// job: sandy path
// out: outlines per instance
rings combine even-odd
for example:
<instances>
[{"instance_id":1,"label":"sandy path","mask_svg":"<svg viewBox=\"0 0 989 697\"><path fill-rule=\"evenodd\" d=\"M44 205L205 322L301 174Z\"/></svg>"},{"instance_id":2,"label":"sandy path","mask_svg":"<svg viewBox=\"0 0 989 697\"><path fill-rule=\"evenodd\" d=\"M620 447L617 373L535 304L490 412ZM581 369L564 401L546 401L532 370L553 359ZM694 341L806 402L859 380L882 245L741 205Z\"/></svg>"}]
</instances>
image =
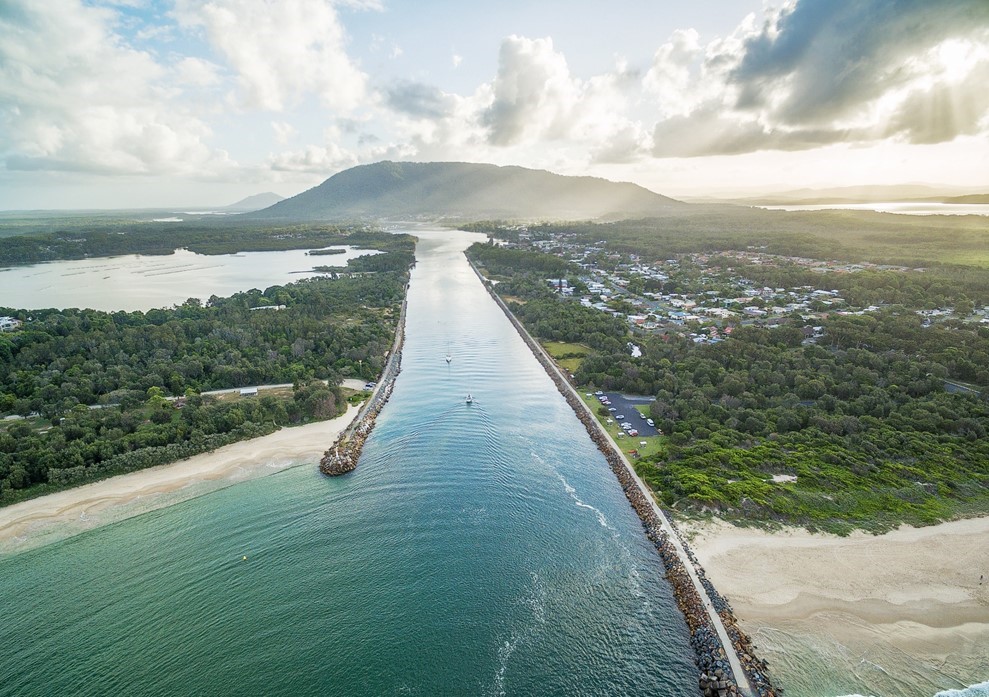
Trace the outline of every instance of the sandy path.
<instances>
[{"instance_id":1,"label":"sandy path","mask_svg":"<svg viewBox=\"0 0 989 697\"><path fill-rule=\"evenodd\" d=\"M772 655L768 657L788 696L862 693L930 696L940 689L964 687L989 679L989 517L956 521L926 528L902 528L879 537L860 533L844 538L795 530L768 533L761 530L736 528L724 523L687 526L694 551L717 588L730 600L744 628ZM828 657L818 667L805 653Z\"/></svg>"},{"instance_id":2,"label":"sandy path","mask_svg":"<svg viewBox=\"0 0 989 697\"><path fill-rule=\"evenodd\" d=\"M69 534L163 506L189 497L168 496L199 483L214 482L219 485L274 473L299 462L312 461L314 467L319 457L356 415L359 408L350 405L346 413L332 420L279 430L271 435L236 443L174 463L122 475L5 507L0 509L0 550L18 549L29 546L54 528L59 528L59 539Z\"/></svg>"}]
</instances>

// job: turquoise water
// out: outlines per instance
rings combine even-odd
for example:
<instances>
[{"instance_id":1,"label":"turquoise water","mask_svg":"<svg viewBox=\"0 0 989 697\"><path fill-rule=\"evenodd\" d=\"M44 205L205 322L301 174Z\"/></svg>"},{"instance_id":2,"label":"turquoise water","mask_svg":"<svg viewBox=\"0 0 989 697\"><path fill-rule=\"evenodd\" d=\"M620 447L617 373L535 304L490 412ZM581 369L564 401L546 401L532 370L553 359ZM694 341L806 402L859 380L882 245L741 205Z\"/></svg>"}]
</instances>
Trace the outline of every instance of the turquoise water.
<instances>
[{"instance_id":1,"label":"turquoise water","mask_svg":"<svg viewBox=\"0 0 989 697\"><path fill-rule=\"evenodd\" d=\"M686 628L674 604L658 559L609 469L578 421L463 261L464 234L415 232L422 238L411 288L403 373L354 474L324 479L310 463L0 560L0 693L7 695L139 695L186 694L299 695L685 695L697 691ZM478 401L468 406L463 399L469 390Z\"/></svg>"}]
</instances>

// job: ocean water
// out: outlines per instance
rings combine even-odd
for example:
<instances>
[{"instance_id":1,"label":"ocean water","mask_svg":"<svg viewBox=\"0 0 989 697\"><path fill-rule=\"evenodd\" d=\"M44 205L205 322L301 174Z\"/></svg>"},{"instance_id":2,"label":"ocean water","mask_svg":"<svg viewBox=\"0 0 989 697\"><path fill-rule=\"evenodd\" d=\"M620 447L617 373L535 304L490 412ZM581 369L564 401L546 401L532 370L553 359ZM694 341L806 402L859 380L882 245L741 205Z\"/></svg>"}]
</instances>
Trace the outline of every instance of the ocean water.
<instances>
[{"instance_id":1,"label":"ocean water","mask_svg":"<svg viewBox=\"0 0 989 697\"><path fill-rule=\"evenodd\" d=\"M562 398L470 271L460 251L475 236L420 230L419 263L413 273L402 375L355 472L337 479L322 478L311 462L12 556L0 557L0 694L13 695L162 695L183 694L316 695L689 695L697 688L685 625L663 577L661 564L604 460Z\"/></svg>"}]
</instances>

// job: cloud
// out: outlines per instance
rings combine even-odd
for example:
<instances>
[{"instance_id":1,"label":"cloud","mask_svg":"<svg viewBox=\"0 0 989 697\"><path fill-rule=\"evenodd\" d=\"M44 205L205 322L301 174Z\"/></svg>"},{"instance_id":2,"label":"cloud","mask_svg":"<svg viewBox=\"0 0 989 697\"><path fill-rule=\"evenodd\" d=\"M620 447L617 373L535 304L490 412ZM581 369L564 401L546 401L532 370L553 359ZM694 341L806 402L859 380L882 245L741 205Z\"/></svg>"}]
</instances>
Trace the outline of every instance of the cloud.
<instances>
[{"instance_id":1,"label":"cloud","mask_svg":"<svg viewBox=\"0 0 989 697\"><path fill-rule=\"evenodd\" d=\"M177 0L176 15L183 26L203 28L210 43L236 73L242 90L242 98L245 106L273 111L281 111L314 93L328 109L344 111L356 108L367 94L367 77L347 55L345 31L332 2L324 0L217 0L199 3L195 0ZM377 3L352 3L347 4L360 8L377 7Z\"/></svg>"},{"instance_id":2,"label":"cloud","mask_svg":"<svg viewBox=\"0 0 989 697\"><path fill-rule=\"evenodd\" d=\"M211 133L207 125L171 99L177 93L170 81L190 68L191 63L173 70L158 63L151 54L131 48L110 30L118 18L114 10L89 7L76 0L53 0L43 3L19 1L5 3L0 9L0 154L9 170L46 170L102 173L191 173L204 174L229 166L226 153L209 148L204 141Z\"/></svg>"},{"instance_id":3,"label":"cloud","mask_svg":"<svg viewBox=\"0 0 989 697\"><path fill-rule=\"evenodd\" d=\"M500 48L498 73L494 83L494 101L482 116L482 121L489 129L489 141L495 145L513 145L528 137L558 138L566 134L569 128L572 111L579 97L579 87L572 78L564 56L554 50L552 40L548 38L534 40L513 35L504 40Z\"/></svg>"},{"instance_id":4,"label":"cloud","mask_svg":"<svg viewBox=\"0 0 989 697\"><path fill-rule=\"evenodd\" d=\"M321 146L311 145L301 150L286 152L270 157L268 163L269 168L277 172L298 172L328 174L356 165L359 161L356 155L334 143L330 143Z\"/></svg>"},{"instance_id":5,"label":"cloud","mask_svg":"<svg viewBox=\"0 0 989 697\"><path fill-rule=\"evenodd\" d=\"M271 124L273 130L274 130L276 142L283 145L287 143L292 138L297 134L297 130L289 123L280 121L272 121Z\"/></svg>"},{"instance_id":6,"label":"cloud","mask_svg":"<svg viewBox=\"0 0 989 697\"><path fill-rule=\"evenodd\" d=\"M655 53L652 64L643 79L643 86L646 92L658 96L660 112L665 115L681 115L690 112L701 98L695 79L696 66L703 55L703 50L699 43L699 35L695 29L677 30L668 42L664 43Z\"/></svg>"},{"instance_id":7,"label":"cloud","mask_svg":"<svg viewBox=\"0 0 989 697\"><path fill-rule=\"evenodd\" d=\"M601 142L590 150L590 162L594 164L627 164L641 159L643 155L651 150L652 137L636 123L628 122L601 140Z\"/></svg>"},{"instance_id":8,"label":"cloud","mask_svg":"<svg viewBox=\"0 0 989 697\"><path fill-rule=\"evenodd\" d=\"M642 150L638 124L627 116L629 96L639 90L640 75L619 59L614 70L583 80L572 75L563 54L556 51L550 38L536 39L512 36L503 41L500 52L498 72L490 88L491 102L478 114L477 122L485 128L487 144L500 147L559 141L582 144L582 148L596 148L594 157L627 159L635 156L633 151Z\"/></svg>"},{"instance_id":9,"label":"cloud","mask_svg":"<svg viewBox=\"0 0 989 697\"><path fill-rule=\"evenodd\" d=\"M729 36L701 48L694 32L677 32L658 50L643 83L645 92L656 97L658 118L653 133L653 155L660 157L738 154L763 150L803 150L841 142L873 142L891 138L917 142L941 142L983 130L989 107L983 86L989 63L989 2L977 0L797 0L767 13L761 24L751 15Z\"/></svg>"},{"instance_id":10,"label":"cloud","mask_svg":"<svg viewBox=\"0 0 989 697\"><path fill-rule=\"evenodd\" d=\"M904 99L888 122L885 136L900 136L915 144L931 144L949 141L960 135L974 135L989 129L989 92L986 88L989 83L989 61L984 61L974 67L964 80L956 84L945 81L934 82L928 89L913 91Z\"/></svg>"},{"instance_id":11,"label":"cloud","mask_svg":"<svg viewBox=\"0 0 989 697\"><path fill-rule=\"evenodd\" d=\"M385 103L390 109L416 118L439 119L448 115L452 107L453 98L445 94L437 87L417 82L403 81L393 85L385 90Z\"/></svg>"},{"instance_id":12,"label":"cloud","mask_svg":"<svg viewBox=\"0 0 989 697\"><path fill-rule=\"evenodd\" d=\"M830 129L790 129L766 127L754 119L742 120L733 115L724 113L718 108L710 106L696 110L685 116L675 116L659 122L652 133L653 146L652 154L657 157L695 157L702 156L735 155L761 150L774 150L791 151L807 149L844 141L857 139L857 134L848 130Z\"/></svg>"},{"instance_id":13,"label":"cloud","mask_svg":"<svg viewBox=\"0 0 989 697\"><path fill-rule=\"evenodd\" d=\"M729 72L729 83L739 88L737 106L742 109L769 109L775 116L789 123L818 124L856 115L862 106L892 89L909 84L926 71L924 66L911 64L911 58L949 38L983 34L989 22L989 4L983 0L877 0L867 1L801 0L770 18L760 31L745 39L741 61Z\"/></svg>"},{"instance_id":14,"label":"cloud","mask_svg":"<svg viewBox=\"0 0 989 697\"><path fill-rule=\"evenodd\" d=\"M201 88L215 86L221 83L220 67L209 61L194 57L184 57L175 65L176 78L179 84Z\"/></svg>"}]
</instances>

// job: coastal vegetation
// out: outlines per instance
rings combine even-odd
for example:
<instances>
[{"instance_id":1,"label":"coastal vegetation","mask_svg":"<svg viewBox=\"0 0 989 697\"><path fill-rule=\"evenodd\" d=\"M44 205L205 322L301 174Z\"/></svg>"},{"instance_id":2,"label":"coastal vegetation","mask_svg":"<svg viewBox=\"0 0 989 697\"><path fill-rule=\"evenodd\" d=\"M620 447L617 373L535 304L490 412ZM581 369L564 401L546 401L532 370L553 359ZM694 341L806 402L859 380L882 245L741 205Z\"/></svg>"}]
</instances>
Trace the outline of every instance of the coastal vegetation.
<instances>
[{"instance_id":1,"label":"coastal vegetation","mask_svg":"<svg viewBox=\"0 0 989 697\"><path fill-rule=\"evenodd\" d=\"M648 412L664 435L660 447L635 461L637 470L655 488L665 505L690 515L712 510L742 522L786 523L843 533L858 528L879 532L903 523L925 524L982 510L989 504L989 446L984 436L989 428L989 327L954 320L928 326L917 311L941 302L982 303L986 272L972 268L936 277L918 273L883 271L828 276L828 282L857 303L883 302L869 314L825 314L813 340L807 341L809 326L798 313L779 318L771 328L740 324L726 341L697 343L678 333L634 331L622 317L559 295L537 251L474 245L467 254L498 282L494 289L503 297L524 299L509 306L526 328L543 342L570 342L591 348L574 372L576 384L612 391L655 396ZM759 282L802 283L811 272L794 268L760 268L743 264L740 272ZM579 284L580 269L571 263L560 274ZM632 340L643 354L634 358L627 347ZM949 391L955 381L971 387Z\"/></svg>"},{"instance_id":2,"label":"coastal vegetation","mask_svg":"<svg viewBox=\"0 0 989 697\"><path fill-rule=\"evenodd\" d=\"M333 225L322 223L298 223L279 225L260 225L255 221L243 220L239 219L201 220L186 223L164 222L136 222L122 218L111 218L98 220L69 218L11 223L0 220L0 264L16 264L128 254L168 255L181 247L200 254L227 254L246 251L275 251L293 249L314 249L332 245L346 245L388 251L403 247L403 236L385 233L359 225ZM18 234L2 236L4 228L16 230Z\"/></svg>"},{"instance_id":3,"label":"coastal vegetation","mask_svg":"<svg viewBox=\"0 0 989 697\"><path fill-rule=\"evenodd\" d=\"M0 313L21 320L18 330L0 335L0 414L29 417L5 420L0 428L0 505L94 479L175 460L234 441L269 433L281 426L334 417L346 408L347 398L338 386L344 377L373 380L381 370L393 338L407 281L414 240L404 235L381 236L385 253L353 260L375 259L375 264L337 270L333 278L314 278L261 290L253 289L224 298L190 299L180 305L143 312L0 308ZM206 391L272 383L292 383L292 394L228 401L201 394Z\"/></svg>"},{"instance_id":4,"label":"coastal vegetation","mask_svg":"<svg viewBox=\"0 0 989 697\"><path fill-rule=\"evenodd\" d=\"M548 223L525 226L525 234L533 241L548 239L555 233L563 232L582 244L590 245L605 239L609 253L634 254L650 259L662 259L694 252L717 252L727 250L757 250L778 255L904 265L913 267L956 266L960 274L967 265L986 268L989 264L985 253L989 239L985 216L912 216L848 210L830 210L793 212L725 205L709 206L695 204L681 209L673 209L660 216L611 222ZM462 225L462 229L488 233L510 241L518 241L522 227L495 221Z\"/></svg>"}]
</instances>

